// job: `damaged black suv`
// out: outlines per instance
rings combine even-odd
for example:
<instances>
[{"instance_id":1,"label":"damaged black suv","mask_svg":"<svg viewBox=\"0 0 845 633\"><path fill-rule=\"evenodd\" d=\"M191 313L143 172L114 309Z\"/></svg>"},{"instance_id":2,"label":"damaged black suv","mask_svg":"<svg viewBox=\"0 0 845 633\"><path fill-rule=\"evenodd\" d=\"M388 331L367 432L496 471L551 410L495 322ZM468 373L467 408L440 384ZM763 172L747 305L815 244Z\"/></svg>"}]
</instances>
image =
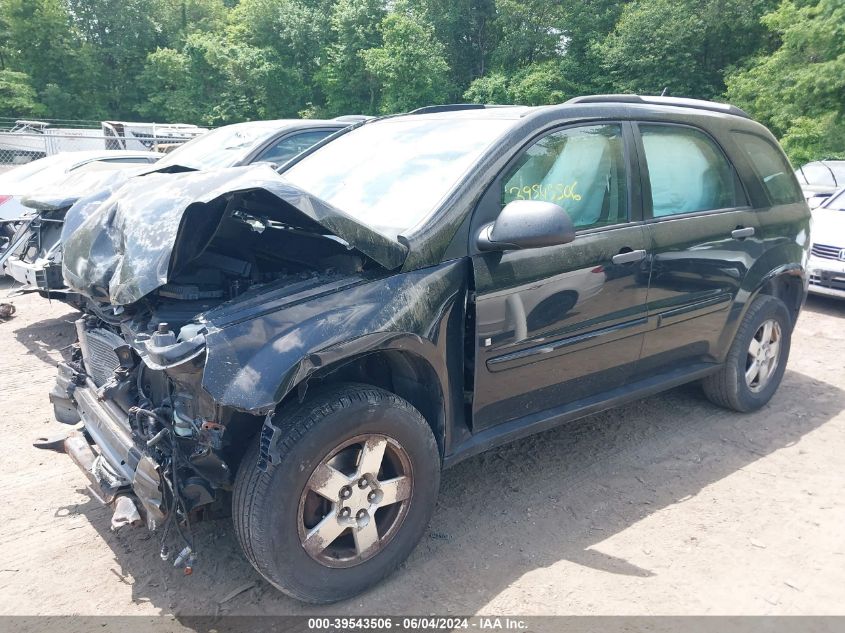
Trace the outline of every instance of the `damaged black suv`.
<instances>
[{"instance_id":1,"label":"damaged black suv","mask_svg":"<svg viewBox=\"0 0 845 633\"><path fill-rule=\"evenodd\" d=\"M63 275L69 287L91 299L91 312L77 321L78 341L50 396L59 421L84 424L64 444L106 502L123 495L137 504L149 527L179 542L177 563L193 564L192 521L229 507L244 554L269 582L295 598L320 603L349 597L378 582L406 558L422 535L434 507L442 469L490 447L683 383L700 380L710 400L740 412L760 408L772 397L784 374L793 327L806 295L810 215L792 171L771 133L732 106L681 99L599 95L541 108L446 106L365 122L298 160L282 177L266 166L134 179L100 205L66 219Z\"/></svg>"}]
</instances>

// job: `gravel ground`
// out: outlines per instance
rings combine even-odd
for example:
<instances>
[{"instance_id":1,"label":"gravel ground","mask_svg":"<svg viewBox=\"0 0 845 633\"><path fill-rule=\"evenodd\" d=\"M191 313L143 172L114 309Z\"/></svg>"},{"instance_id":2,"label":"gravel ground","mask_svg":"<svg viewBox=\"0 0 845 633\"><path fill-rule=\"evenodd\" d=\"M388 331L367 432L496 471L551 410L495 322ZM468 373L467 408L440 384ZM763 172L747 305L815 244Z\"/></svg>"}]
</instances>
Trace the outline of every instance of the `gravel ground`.
<instances>
[{"instance_id":1,"label":"gravel ground","mask_svg":"<svg viewBox=\"0 0 845 633\"><path fill-rule=\"evenodd\" d=\"M228 520L204 523L199 534L200 562L188 578L159 560L157 540L140 527L109 532L110 511L88 496L85 478L65 455L33 449L33 438L60 430L47 399L60 349L73 341L73 310L30 294L16 299L17 316L0 325L0 408L3 416L0 524L0 614L400 614L845 614L845 375L845 303L811 298L799 322L784 383L770 405L753 415L736 415L708 404L694 385L676 389L480 455L445 473L438 507L426 537L401 569L378 587L355 599L326 607L310 607L288 599L262 580L241 555Z\"/></svg>"}]
</instances>

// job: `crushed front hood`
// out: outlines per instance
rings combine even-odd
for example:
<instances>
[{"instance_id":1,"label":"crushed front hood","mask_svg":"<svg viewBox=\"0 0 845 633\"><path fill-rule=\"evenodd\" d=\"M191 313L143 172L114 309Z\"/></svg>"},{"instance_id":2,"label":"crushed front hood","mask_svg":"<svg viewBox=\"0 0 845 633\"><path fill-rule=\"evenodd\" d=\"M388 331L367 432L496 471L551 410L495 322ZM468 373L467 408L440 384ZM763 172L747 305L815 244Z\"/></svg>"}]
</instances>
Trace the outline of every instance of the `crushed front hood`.
<instances>
[{"instance_id":1,"label":"crushed front hood","mask_svg":"<svg viewBox=\"0 0 845 633\"><path fill-rule=\"evenodd\" d=\"M63 275L68 287L96 300L118 305L134 303L166 283L179 265L200 253L221 221L226 205L245 195L261 195L279 204L279 219L290 227L332 234L388 270L400 267L408 253L404 246L362 224L349 215L290 183L265 164L252 166L176 174L154 173L131 179L105 199L102 194L81 199L68 211L63 232Z\"/></svg>"}]
</instances>

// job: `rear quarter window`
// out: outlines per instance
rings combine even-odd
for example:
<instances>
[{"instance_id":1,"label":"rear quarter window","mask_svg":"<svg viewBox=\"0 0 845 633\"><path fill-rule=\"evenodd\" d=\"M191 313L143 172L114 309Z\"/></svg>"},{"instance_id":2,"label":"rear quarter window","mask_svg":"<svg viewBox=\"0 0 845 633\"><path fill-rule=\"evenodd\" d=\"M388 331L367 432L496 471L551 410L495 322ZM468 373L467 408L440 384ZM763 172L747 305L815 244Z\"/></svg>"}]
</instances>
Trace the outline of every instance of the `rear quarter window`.
<instances>
[{"instance_id":1,"label":"rear quarter window","mask_svg":"<svg viewBox=\"0 0 845 633\"><path fill-rule=\"evenodd\" d=\"M798 185L791 167L782 152L770 141L754 134L743 132L732 132L737 144L749 159L756 174L760 179L773 205L790 204L803 201L804 197Z\"/></svg>"}]
</instances>

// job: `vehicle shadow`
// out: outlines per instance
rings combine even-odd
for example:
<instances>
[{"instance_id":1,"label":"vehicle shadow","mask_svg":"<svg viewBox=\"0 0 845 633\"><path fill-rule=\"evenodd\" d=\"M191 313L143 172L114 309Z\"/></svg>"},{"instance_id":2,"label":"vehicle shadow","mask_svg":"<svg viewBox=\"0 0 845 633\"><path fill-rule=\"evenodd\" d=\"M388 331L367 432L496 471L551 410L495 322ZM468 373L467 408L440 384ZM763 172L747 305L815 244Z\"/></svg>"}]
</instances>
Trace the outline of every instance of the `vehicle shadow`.
<instances>
[{"instance_id":1,"label":"vehicle shadow","mask_svg":"<svg viewBox=\"0 0 845 633\"><path fill-rule=\"evenodd\" d=\"M197 529L198 563L190 579L158 558L158 537L131 527L112 534L108 528L108 512L94 500L65 511L84 514L115 553L115 574L132 584L133 600L170 612L191 628L191 615L245 614L438 614L475 614L518 578L530 572L566 560L605 573L647 579L657 573L654 569L600 552L592 547L664 508L697 495L703 488L802 438L837 415L845 406L845 390L790 370L771 404L755 414L739 415L708 404L695 386L686 386L566 425L469 459L444 473L438 506L426 536L406 563L383 583L357 598L319 608L289 599L263 580L243 558L228 519L201 524Z\"/></svg>"},{"instance_id":2,"label":"vehicle shadow","mask_svg":"<svg viewBox=\"0 0 845 633\"><path fill-rule=\"evenodd\" d=\"M828 316L839 317L845 317L845 300L831 297L815 295L810 294L807 299L805 310Z\"/></svg>"},{"instance_id":3,"label":"vehicle shadow","mask_svg":"<svg viewBox=\"0 0 845 633\"><path fill-rule=\"evenodd\" d=\"M76 335L74 321L80 314L69 307L59 304L56 309L61 310L66 308L67 312L61 316L41 320L17 327L13 333L17 341L31 354L48 365L54 366L60 361L64 350L76 341ZM14 328L18 324L11 320L5 326Z\"/></svg>"}]
</instances>

